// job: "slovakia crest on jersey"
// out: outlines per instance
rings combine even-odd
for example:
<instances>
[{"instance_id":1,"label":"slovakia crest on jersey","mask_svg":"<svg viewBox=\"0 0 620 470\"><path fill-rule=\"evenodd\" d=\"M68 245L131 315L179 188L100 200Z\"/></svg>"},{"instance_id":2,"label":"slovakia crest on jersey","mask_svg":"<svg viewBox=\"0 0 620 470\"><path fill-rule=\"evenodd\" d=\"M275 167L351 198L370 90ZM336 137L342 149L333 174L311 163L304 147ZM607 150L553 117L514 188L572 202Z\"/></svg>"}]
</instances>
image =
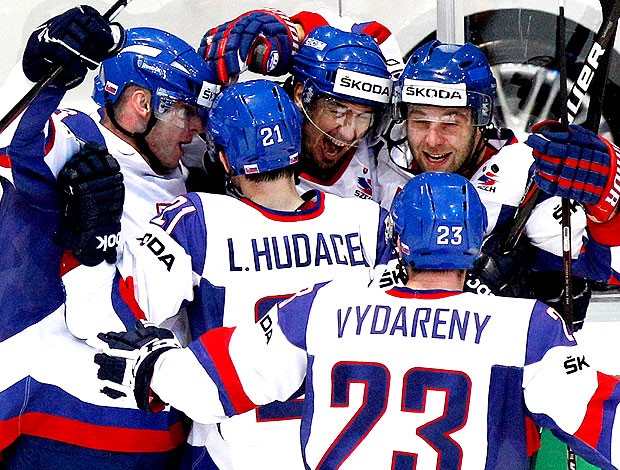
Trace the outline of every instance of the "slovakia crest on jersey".
<instances>
[{"instance_id":1,"label":"slovakia crest on jersey","mask_svg":"<svg viewBox=\"0 0 620 470\"><path fill-rule=\"evenodd\" d=\"M360 198L367 199L372 198L372 184L371 180L363 177L358 177L357 180L358 185L355 191L355 196Z\"/></svg>"},{"instance_id":2,"label":"slovakia crest on jersey","mask_svg":"<svg viewBox=\"0 0 620 470\"><path fill-rule=\"evenodd\" d=\"M499 168L496 164L492 164L490 169L483 168L483 172L478 178L476 184L477 188L487 191L491 192L495 192L496 188L496 184L498 180L498 174Z\"/></svg>"}]
</instances>

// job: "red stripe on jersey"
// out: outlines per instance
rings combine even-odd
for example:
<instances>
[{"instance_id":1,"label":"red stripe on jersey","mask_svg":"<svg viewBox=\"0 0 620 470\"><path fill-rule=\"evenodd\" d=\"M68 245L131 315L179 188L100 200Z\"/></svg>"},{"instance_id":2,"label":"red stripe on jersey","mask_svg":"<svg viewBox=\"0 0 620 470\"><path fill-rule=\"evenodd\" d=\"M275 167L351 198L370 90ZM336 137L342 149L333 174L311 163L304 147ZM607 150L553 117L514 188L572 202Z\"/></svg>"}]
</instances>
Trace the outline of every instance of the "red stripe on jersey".
<instances>
[{"instance_id":1,"label":"red stripe on jersey","mask_svg":"<svg viewBox=\"0 0 620 470\"><path fill-rule=\"evenodd\" d=\"M306 37L314 28L321 26L325 26L329 25L325 18L320 15L316 13L305 11L303 11L291 17L291 19L293 22L301 25Z\"/></svg>"},{"instance_id":2,"label":"red stripe on jersey","mask_svg":"<svg viewBox=\"0 0 620 470\"><path fill-rule=\"evenodd\" d=\"M391 290L386 291L386 294L396 297L401 298L414 298L433 299L444 298L462 294L462 291L430 291L426 292L410 290L404 291L406 290L389 289Z\"/></svg>"},{"instance_id":3,"label":"red stripe on jersey","mask_svg":"<svg viewBox=\"0 0 620 470\"><path fill-rule=\"evenodd\" d=\"M11 168L11 161L9 156L5 154L1 154L0 157L0 167L9 168Z\"/></svg>"},{"instance_id":4,"label":"red stripe on jersey","mask_svg":"<svg viewBox=\"0 0 620 470\"><path fill-rule=\"evenodd\" d=\"M526 443L526 448L527 456L530 457L537 451L541 448L541 441L537 426L531 418L526 416L525 419Z\"/></svg>"},{"instance_id":5,"label":"red stripe on jersey","mask_svg":"<svg viewBox=\"0 0 620 470\"><path fill-rule=\"evenodd\" d=\"M65 250L62 257L60 264L60 276L63 276L81 264L73 255L72 250Z\"/></svg>"},{"instance_id":6,"label":"red stripe on jersey","mask_svg":"<svg viewBox=\"0 0 620 470\"><path fill-rule=\"evenodd\" d=\"M230 340L235 328L220 327L209 331L201 336L200 339L204 347L210 356L217 370L229 396L232 405L238 414L251 410L257 407L250 399L245 392L229 354L229 346Z\"/></svg>"},{"instance_id":7,"label":"red stripe on jersey","mask_svg":"<svg viewBox=\"0 0 620 470\"><path fill-rule=\"evenodd\" d=\"M88 448L116 452L163 452L177 448L185 442L186 434L181 422L174 423L166 430L148 430L95 425L57 416L36 412L30 412L0 423L0 449L4 448L17 438L19 434L45 438Z\"/></svg>"},{"instance_id":8,"label":"red stripe on jersey","mask_svg":"<svg viewBox=\"0 0 620 470\"><path fill-rule=\"evenodd\" d=\"M596 449L599 440L604 414L604 403L611 395L615 387L620 380L597 371L598 386L588 405L584 419L580 427L574 435L592 447Z\"/></svg>"},{"instance_id":9,"label":"red stripe on jersey","mask_svg":"<svg viewBox=\"0 0 620 470\"><path fill-rule=\"evenodd\" d=\"M378 44L382 44L391 34L390 30L383 25L375 21L373 21L363 28L362 33L367 34L374 38Z\"/></svg>"},{"instance_id":10,"label":"red stripe on jersey","mask_svg":"<svg viewBox=\"0 0 620 470\"><path fill-rule=\"evenodd\" d=\"M135 297L134 283L133 279L130 275L127 279L119 278L119 291L122 298L134 315L137 320L146 319L146 315L144 313L141 309Z\"/></svg>"},{"instance_id":11,"label":"red stripe on jersey","mask_svg":"<svg viewBox=\"0 0 620 470\"><path fill-rule=\"evenodd\" d=\"M325 199L322 193L319 191L319 199L317 203L309 206L306 201L299 209L304 212L296 212L292 211L288 212L282 212L278 213L272 212L261 206L246 198L241 198L240 201L241 201L257 210L265 217L271 220L283 222L294 222L313 219L318 217L325 211Z\"/></svg>"}]
</instances>

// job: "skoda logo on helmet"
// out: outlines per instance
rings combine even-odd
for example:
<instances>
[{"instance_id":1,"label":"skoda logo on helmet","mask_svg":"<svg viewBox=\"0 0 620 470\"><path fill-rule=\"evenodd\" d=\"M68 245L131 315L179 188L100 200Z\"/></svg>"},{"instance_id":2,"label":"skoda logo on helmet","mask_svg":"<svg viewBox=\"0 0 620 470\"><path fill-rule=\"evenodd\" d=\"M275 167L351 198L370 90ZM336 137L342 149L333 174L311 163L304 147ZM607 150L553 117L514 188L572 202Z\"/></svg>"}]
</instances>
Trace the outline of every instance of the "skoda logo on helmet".
<instances>
[{"instance_id":1,"label":"skoda logo on helmet","mask_svg":"<svg viewBox=\"0 0 620 470\"><path fill-rule=\"evenodd\" d=\"M404 103L431 105L453 107L462 107L467 106L467 92L465 83L450 84L446 84L429 81L405 79L401 99Z\"/></svg>"},{"instance_id":2,"label":"skoda logo on helmet","mask_svg":"<svg viewBox=\"0 0 620 470\"><path fill-rule=\"evenodd\" d=\"M392 87L392 81L388 78L383 78L346 70L338 69L336 73L334 84L333 91L337 93L380 103L388 103L390 99Z\"/></svg>"}]
</instances>

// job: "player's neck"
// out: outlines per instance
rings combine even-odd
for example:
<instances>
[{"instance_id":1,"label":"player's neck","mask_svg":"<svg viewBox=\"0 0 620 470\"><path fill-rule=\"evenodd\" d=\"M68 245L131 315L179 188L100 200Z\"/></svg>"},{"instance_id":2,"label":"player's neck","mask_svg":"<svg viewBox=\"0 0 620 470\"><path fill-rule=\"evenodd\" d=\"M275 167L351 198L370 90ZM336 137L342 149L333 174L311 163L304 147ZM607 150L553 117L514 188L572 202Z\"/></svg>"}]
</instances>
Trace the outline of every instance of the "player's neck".
<instances>
[{"instance_id":1,"label":"player's neck","mask_svg":"<svg viewBox=\"0 0 620 470\"><path fill-rule=\"evenodd\" d=\"M296 190L293 178L282 178L280 179L263 182L255 182L244 179L239 184L243 196L264 207L273 210L290 212L294 211L302 205L304 201L299 195Z\"/></svg>"},{"instance_id":2,"label":"player's neck","mask_svg":"<svg viewBox=\"0 0 620 470\"><path fill-rule=\"evenodd\" d=\"M408 272L409 278L406 286L412 289L419 290L442 290L463 291L465 276L465 271L449 270L441 271L421 270Z\"/></svg>"}]
</instances>

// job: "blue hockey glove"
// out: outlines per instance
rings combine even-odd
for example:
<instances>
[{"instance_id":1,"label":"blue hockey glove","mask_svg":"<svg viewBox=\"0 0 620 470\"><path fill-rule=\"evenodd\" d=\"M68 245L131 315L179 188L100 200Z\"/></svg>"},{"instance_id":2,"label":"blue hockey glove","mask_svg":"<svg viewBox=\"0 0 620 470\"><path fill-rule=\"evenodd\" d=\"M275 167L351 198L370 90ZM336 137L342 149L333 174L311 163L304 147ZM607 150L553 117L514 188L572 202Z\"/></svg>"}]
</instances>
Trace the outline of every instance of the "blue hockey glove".
<instances>
[{"instance_id":1,"label":"blue hockey glove","mask_svg":"<svg viewBox=\"0 0 620 470\"><path fill-rule=\"evenodd\" d=\"M124 32L118 23L110 24L91 6L81 5L53 18L32 33L27 43L23 58L23 69L26 76L29 80L37 82L58 66L63 66L63 71L50 85L63 89L69 89L73 88L81 83L89 69L94 70L102 60L114 54L117 47L122 44Z\"/></svg>"},{"instance_id":2,"label":"blue hockey glove","mask_svg":"<svg viewBox=\"0 0 620 470\"><path fill-rule=\"evenodd\" d=\"M72 249L74 257L84 265L94 266L104 261L111 263L115 262L124 202L124 190L123 177L118 163L108 152L106 148L93 143L88 143L69 160L60 172L57 180L64 197L65 208L60 229L56 235L56 241L66 248Z\"/></svg>"},{"instance_id":3,"label":"blue hockey glove","mask_svg":"<svg viewBox=\"0 0 620 470\"><path fill-rule=\"evenodd\" d=\"M298 49L299 45L299 40L296 28L290 19L280 11L273 9L261 9L248 12L231 21L210 30L203 37L199 50L207 62L215 66L219 82L223 84L234 83L240 73L247 69L253 72L264 75L279 76L288 72L291 59Z\"/></svg>"},{"instance_id":4,"label":"blue hockey glove","mask_svg":"<svg viewBox=\"0 0 620 470\"><path fill-rule=\"evenodd\" d=\"M181 348L180 344L172 331L164 328L160 328L146 321L138 321L134 330L126 332L119 332L99 333L98 338L107 343L108 349L103 353L95 354L94 362L99 365L98 378L110 382L113 388L105 387L100 391L113 398L127 396L125 390L133 393L139 409L156 412L163 408L163 404L150 388L150 384L156 361L163 353L171 349Z\"/></svg>"},{"instance_id":5,"label":"blue hockey glove","mask_svg":"<svg viewBox=\"0 0 620 470\"><path fill-rule=\"evenodd\" d=\"M546 193L575 200L584 204L589 215L597 222L605 222L613 215L620 198L620 168L617 164L617 148L606 140L590 131L576 125L571 125L566 129L561 128L556 121L546 121L535 125L532 129L533 134L528 137L526 144L532 148L535 161L535 182Z\"/></svg>"}]
</instances>

